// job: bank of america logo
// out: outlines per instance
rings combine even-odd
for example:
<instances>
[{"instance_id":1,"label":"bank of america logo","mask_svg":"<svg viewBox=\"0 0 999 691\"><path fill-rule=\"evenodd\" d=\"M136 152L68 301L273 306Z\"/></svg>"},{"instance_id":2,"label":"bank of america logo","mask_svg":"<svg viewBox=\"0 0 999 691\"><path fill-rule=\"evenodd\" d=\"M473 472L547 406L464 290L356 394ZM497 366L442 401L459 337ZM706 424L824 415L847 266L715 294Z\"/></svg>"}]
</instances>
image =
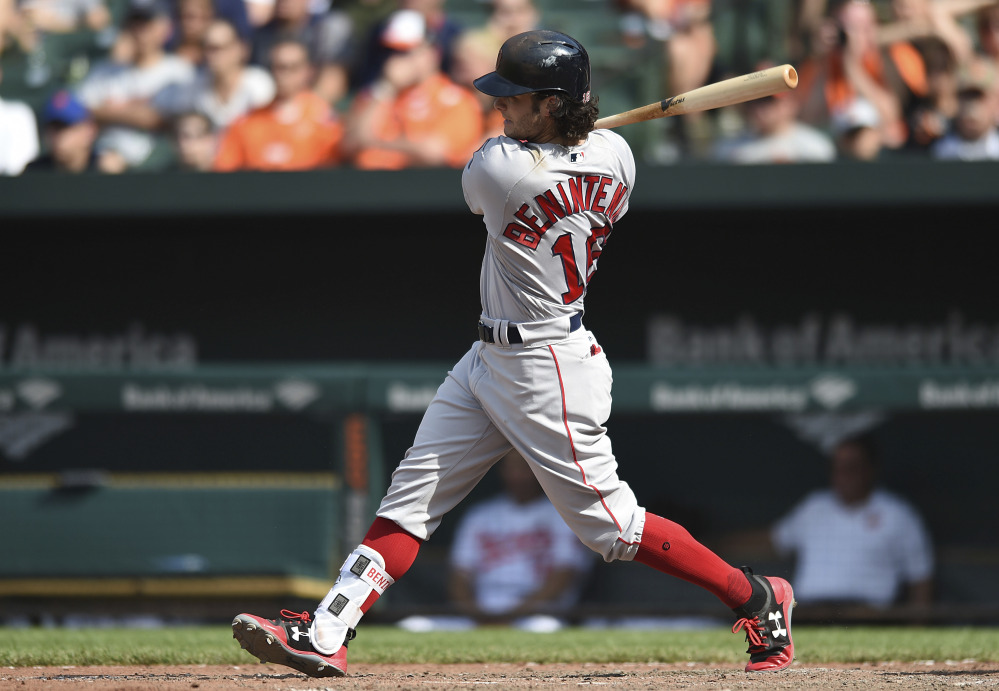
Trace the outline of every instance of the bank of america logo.
<instances>
[{"instance_id":1,"label":"bank of america logo","mask_svg":"<svg viewBox=\"0 0 999 691\"><path fill-rule=\"evenodd\" d=\"M853 380L836 375L826 375L812 380L811 387L812 396L824 407L831 410L837 408L857 393L857 385Z\"/></svg>"},{"instance_id":2,"label":"bank of america logo","mask_svg":"<svg viewBox=\"0 0 999 691\"><path fill-rule=\"evenodd\" d=\"M31 379L20 382L17 386L17 391L20 397L31 407L36 410L40 410L46 407L50 403L61 395L62 391L61 386L57 383L53 381L45 379Z\"/></svg>"},{"instance_id":3,"label":"bank of america logo","mask_svg":"<svg viewBox=\"0 0 999 691\"><path fill-rule=\"evenodd\" d=\"M292 410L300 410L307 406L318 398L320 394L319 386L311 382L302 380L289 380L275 385L275 396L283 405Z\"/></svg>"}]
</instances>

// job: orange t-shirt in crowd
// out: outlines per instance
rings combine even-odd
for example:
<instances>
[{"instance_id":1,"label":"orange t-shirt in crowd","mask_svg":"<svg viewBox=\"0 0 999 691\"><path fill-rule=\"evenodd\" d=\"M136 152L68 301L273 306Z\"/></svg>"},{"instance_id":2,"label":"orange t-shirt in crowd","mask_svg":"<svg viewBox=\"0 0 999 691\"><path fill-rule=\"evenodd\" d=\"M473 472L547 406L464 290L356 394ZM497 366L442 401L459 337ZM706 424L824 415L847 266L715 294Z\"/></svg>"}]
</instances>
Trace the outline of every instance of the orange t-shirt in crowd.
<instances>
[{"instance_id":1,"label":"orange t-shirt in crowd","mask_svg":"<svg viewBox=\"0 0 999 691\"><path fill-rule=\"evenodd\" d=\"M900 76L908 88L917 96L925 96L928 90L925 62L916 48L909 43L901 42L893 44L888 48L888 52ZM829 112L834 112L850 103L857 96L846 78L841 56L833 53L828 59L825 82L823 86L826 106ZM881 52L873 51L863 57L864 70L883 87L888 87L883 56ZM818 64L813 61L805 64L799 72L799 93L807 93L816 79L819 68Z\"/></svg>"},{"instance_id":2,"label":"orange t-shirt in crowd","mask_svg":"<svg viewBox=\"0 0 999 691\"><path fill-rule=\"evenodd\" d=\"M254 110L235 121L228 127L221 139L213 170L224 172L239 170L284 171L308 170L337 164L340 159L340 146L344 128L327 102L314 92L304 92L285 104L274 103Z\"/></svg>"},{"instance_id":3,"label":"orange t-shirt in crowd","mask_svg":"<svg viewBox=\"0 0 999 691\"><path fill-rule=\"evenodd\" d=\"M484 131L483 140L504 134L504 115L493 107L484 117Z\"/></svg>"},{"instance_id":4,"label":"orange t-shirt in crowd","mask_svg":"<svg viewBox=\"0 0 999 691\"><path fill-rule=\"evenodd\" d=\"M925 63L920 53L911 43L900 42L889 45L887 52L903 82L916 97L924 97L928 92L928 87ZM847 106L857 95L847 79L841 56L836 53L827 57L826 76L822 89L827 111L831 114ZM884 56L881 51L871 51L863 57L863 66L868 75L884 88L889 88ZM809 94L818 78L819 64L813 61L805 64L799 72L798 93ZM908 126L903 115L894 123L889 123L889 129L894 133L893 138L900 142L907 138Z\"/></svg>"},{"instance_id":5,"label":"orange t-shirt in crowd","mask_svg":"<svg viewBox=\"0 0 999 691\"><path fill-rule=\"evenodd\" d=\"M437 74L422 83L400 92L395 99L381 101L371 116L379 123L375 136L384 141L402 139L413 142L424 140L431 137L442 137L447 143L446 164L451 167L462 168L483 140L483 117L477 98L468 90L452 81L445 74ZM359 150L353 161L354 166L361 169L399 170L415 165L408 154L387 148L372 147ZM358 95L358 106L366 100L372 98L369 93Z\"/></svg>"}]
</instances>

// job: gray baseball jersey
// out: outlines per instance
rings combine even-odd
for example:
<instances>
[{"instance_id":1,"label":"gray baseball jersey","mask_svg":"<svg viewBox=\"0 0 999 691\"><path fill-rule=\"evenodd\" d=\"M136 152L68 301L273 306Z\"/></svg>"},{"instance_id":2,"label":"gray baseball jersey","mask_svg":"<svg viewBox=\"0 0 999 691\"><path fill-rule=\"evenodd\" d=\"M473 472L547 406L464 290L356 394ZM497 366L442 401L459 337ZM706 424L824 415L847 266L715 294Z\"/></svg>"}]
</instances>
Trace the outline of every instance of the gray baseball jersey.
<instances>
[{"instance_id":1,"label":"gray baseball jersey","mask_svg":"<svg viewBox=\"0 0 999 691\"><path fill-rule=\"evenodd\" d=\"M596 130L579 146L525 143L505 137L491 138L476 152L462 174L463 190L471 212L483 215L487 236L481 274L480 338L450 372L426 411L412 446L396 470L378 513L421 539L429 539L446 513L460 502L499 458L514 448L527 460L551 501L582 542L608 560L634 558L646 516L628 485L617 478L617 466L604 425L611 411L611 368L594 335L581 326L584 294L615 222L625 214L635 175L634 159L626 142L612 131Z\"/></svg>"},{"instance_id":2,"label":"gray baseball jersey","mask_svg":"<svg viewBox=\"0 0 999 691\"><path fill-rule=\"evenodd\" d=\"M483 215L488 234L480 281L483 316L517 322L537 322L582 311L586 286L615 221L627 211L629 194L635 178L635 165L629 146L619 135L608 130L593 131L583 145L567 149L557 144L523 144L507 137L491 138L476 152L463 173L462 183L466 202L473 213Z\"/></svg>"}]
</instances>

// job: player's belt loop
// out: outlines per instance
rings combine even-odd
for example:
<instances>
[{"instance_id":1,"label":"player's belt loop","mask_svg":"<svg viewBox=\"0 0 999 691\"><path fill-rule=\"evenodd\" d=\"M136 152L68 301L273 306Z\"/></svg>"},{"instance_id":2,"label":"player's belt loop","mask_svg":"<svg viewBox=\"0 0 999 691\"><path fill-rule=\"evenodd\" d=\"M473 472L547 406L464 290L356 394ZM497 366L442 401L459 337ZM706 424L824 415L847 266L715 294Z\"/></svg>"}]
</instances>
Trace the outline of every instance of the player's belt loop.
<instances>
[{"instance_id":1,"label":"player's belt loop","mask_svg":"<svg viewBox=\"0 0 999 691\"><path fill-rule=\"evenodd\" d=\"M517 333L517 326L511 326L508 320L500 320L494 326L496 338L496 341L503 345L510 345L512 333Z\"/></svg>"}]
</instances>

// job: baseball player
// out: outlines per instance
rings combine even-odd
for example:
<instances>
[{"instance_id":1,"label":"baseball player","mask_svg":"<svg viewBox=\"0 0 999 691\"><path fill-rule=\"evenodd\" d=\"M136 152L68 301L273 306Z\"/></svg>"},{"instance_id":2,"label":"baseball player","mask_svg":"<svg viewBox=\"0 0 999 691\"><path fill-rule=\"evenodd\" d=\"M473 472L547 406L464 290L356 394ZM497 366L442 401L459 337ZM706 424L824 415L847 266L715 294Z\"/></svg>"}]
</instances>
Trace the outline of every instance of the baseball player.
<instances>
[{"instance_id":1,"label":"baseball player","mask_svg":"<svg viewBox=\"0 0 999 691\"><path fill-rule=\"evenodd\" d=\"M626 211L635 180L634 158L625 140L609 130L593 130L598 110L589 90L590 72L587 52L578 41L558 31L538 30L515 35L500 47L495 70L474 81L477 89L496 98L494 107L504 115L504 136L488 139L465 166L461 182L470 211L483 217L487 238L480 276L481 307L477 340L447 376L430 405L362 543L348 556L332 589L312 614L284 611L277 621L242 613L233 620L234 638L259 660L290 666L311 676L345 676L347 648L363 615L386 589L404 575L444 517L512 447L525 458L560 515L585 545L609 560L635 560L709 590L737 615L733 632L744 630L749 643L747 671L778 670L790 665L795 655L791 635L792 587L783 578L755 576L749 567L734 568L694 539L682 526L644 510L630 487L620 479L605 424L611 408L611 369L596 336L582 325L584 296L612 231Z\"/></svg>"}]
</instances>

